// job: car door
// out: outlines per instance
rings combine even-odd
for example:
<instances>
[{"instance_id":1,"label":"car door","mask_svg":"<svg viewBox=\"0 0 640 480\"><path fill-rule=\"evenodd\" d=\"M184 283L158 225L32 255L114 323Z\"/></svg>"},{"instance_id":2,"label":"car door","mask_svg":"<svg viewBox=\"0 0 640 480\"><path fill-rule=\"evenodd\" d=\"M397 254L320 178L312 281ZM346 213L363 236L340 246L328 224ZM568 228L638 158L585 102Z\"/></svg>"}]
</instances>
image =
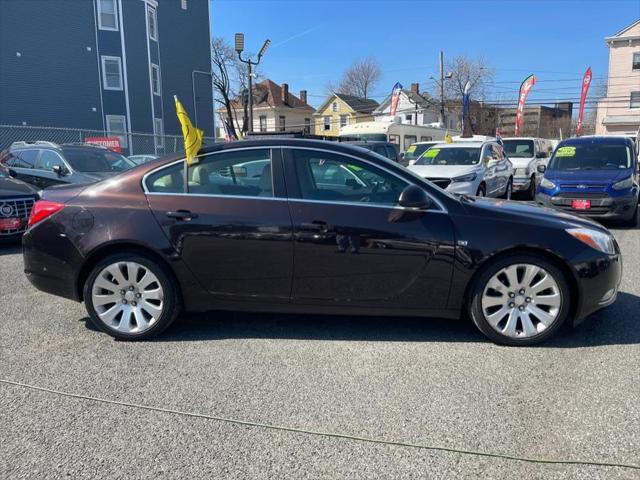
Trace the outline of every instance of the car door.
<instances>
[{"instance_id":1,"label":"car door","mask_svg":"<svg viewBox=\"0 0 640 480\"><path fill-rule=\"evenodd\" d=\"M45 188L56 185L66 183L65 176L70 172L64 161L58 153L52 150L42 149L33 171L35 180L40 188ZM55 167L59 168L59 172L55 171Z\"/></svg>"},{"instance_id":2,"label":"car door","mask_svg":"<svg viewBox=\"0 0 640 480\"><path fill-rule=\"evenodd\" d=\"M294 236L294 274L292 302L302 304L355 306L375 308L416 308L424 311L441 309L446 306L452 270L450 259L453 252L453 226L443 207L436 202L427 211L410 211L397 206L398 197L409 181L370 160L319 149L288 148L284 150L287 185ZM344 168L356 175L359 180L337 188L322 182L322 170Z\"/></svg>"},{"instance_id":3,"label":"car door","mask_svg":"<svg viewBox=\"0 0 640 480\"><path fill-rule=\"evenodd\" d=\"M284 186L279 149L259 148L229 149L203 156L198 162L186 168L187 182L185 186L185 162L181 161L147 175L144 182L151 210L172 244L177 256L181 258L201 284L212 296L223 299L248 301L289 302L293 268L292 226ZM247 173L247 163L263 161L259 177L236 175L241 172Z\"/></svg>"}]
</instances>

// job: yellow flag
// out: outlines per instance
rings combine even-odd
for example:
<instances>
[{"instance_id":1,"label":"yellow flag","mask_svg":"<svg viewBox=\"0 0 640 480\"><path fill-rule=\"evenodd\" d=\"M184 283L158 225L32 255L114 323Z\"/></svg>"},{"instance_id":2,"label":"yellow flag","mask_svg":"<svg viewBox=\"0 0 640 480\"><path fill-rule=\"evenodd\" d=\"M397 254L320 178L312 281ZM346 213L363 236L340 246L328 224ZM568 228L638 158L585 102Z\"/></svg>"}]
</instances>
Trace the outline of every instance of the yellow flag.
<instances>
[{"instance_id":1,"label":"yellow flag","mask_svg":"<svg viewBox=\"0 0 640 480\"><path fill-rule=\"evenodd\" d=\"M447 131L444 138L445 143L453 143L453 141L452 137L448 131Z\"/></svg>"},{"instance_id":2,"label":"yellow flag","mask_svg":"<svg viewBox=\"0 0 640 480\"><path fill-rule=\"evenodd\" d=\"M202 145L203 131L194 127L191 122L184 107L175 95L174 96L177 116L181 125L184 138L184 146L188 165L192 165L196 156Z\"/></svg>"}]
</instances>

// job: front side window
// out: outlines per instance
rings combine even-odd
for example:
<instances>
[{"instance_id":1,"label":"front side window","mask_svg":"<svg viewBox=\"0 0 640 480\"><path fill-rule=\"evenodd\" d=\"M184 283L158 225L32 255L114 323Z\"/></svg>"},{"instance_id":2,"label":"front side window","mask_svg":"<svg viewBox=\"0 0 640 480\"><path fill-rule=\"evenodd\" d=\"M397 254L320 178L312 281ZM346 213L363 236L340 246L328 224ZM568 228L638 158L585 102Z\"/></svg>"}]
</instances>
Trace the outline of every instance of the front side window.
<instances>
[{"instance_id":1,"label":"front side window","mask_svg":"<svg viewBox=\"0 0 640 480\"><path fill-rule=\"evenodd\" d=\"M102 66L103 88L106 90L123 90L122 70L121 59L119 57L101 56Z\"/></svg>"},{"instance_id":2,"label":"front side window","mask_svg":"<svg viewBox=\"0 0 640 480\"><path fill-rule=\"evenodd\" d=\"M640 91L635 91L630 93L630 108L640 108Z\"/></svg>"},{"instance_id":3,"label":"front side window","mask_svg":"<svg viewBox=\"0 0 640 480\"><path fill-rule=\"evenodd\" d=\"M356 203L395 206L401 193L407 185L405 181L392 174L370 164L354 158L328 152L293 149L294 161L302 199L321 201Z\"/></svg>"},{"instance_id":4,"label":"front side window","mask_svg":"<svg viewBox=\"0 0 640 480\"><path fill-rule=\"evenodd\" d=\"M286 117L284 116L279 116L279 130L283 132L286 130Z\"/></svg>"},{"instance_id":5,"label":"front side window","mask_svg":"<svg viewBox=\"0 0 640 480\"><path fill-rule=\"evenodd\" d=\"M161 95L161 89L160 70L159 66L151 63L152 83L153 94L157 95Z\"/></svg>"},{"instance_id":6,"label":"front side window","mask_svg":"<svg viewBox=\"0 0 640 480\"><path fill-rule=\"evenodd\" d=\"M118 31L118 26L116 0L98 0L98 21L99 29L103 30L107 30Z\"/></svg>"},{"instance_id":7,"label":"front side window","mask_svg":"<svg viewBox=\"0 0 640 480\"><path fill-rule=\"evenodd\" d=\"M39 151L37 150L22 150L17 153L14 161L13 166L17 168L35 168L36 159L37 159Z\"/></svg>"},{"instance_id":8,"label":"front side window","mask_svg":"<svg viewBox=\"0 0 640 480\"><path fill-rule=\"evenodd\" d=\"M188 167L188 193L210 195L257 197L273 197L273 193L270 149L254 149L225 152L209 155L201 158L199 162Z\"/></svg>"},{"instance_id":9,"label":"front side window","mask_svg":"<svg viewBox=\"0 0 640 480\"><path fill-rule=\"evenodd\" d=\"M148 14L148 32L149 38L153 40L157 40L157 12L155 8L149 5L147 6Z\"/></svg>"},{"instance_id":10,"label":"front side window","mask_svg":"<svg viewBox=\"0 0 640 480\"><path fill-rule=\"evenodd\" d=\"M634 52L633 54L632 69L635 70L640 70L640 52Z\"/></svg>"},{"instance_id":11,"label":"front side window","mask_svg":"<svg viewBox=\"0 0 640 480\"><path fill-rule=\"evenodd\" d=\"M126 123L126 117L121 115L106 115L106 124L108 136L116 136L119 138L121 147L125 148L128 146L127 137L125 134L127 130Z\"/></svg>"},{"instance_id":12,"label":"front side window","mask_svg":"<svg viewBox=\"0 0 640 480\"><path fill-rule=\"evenodd\" d=\"M62 171L67 170L63 160L57 153L50 150L42 150L40 157L38 160L35 168L42 170L53 171L54 167L59 167Z\"/></svg>"}]
</instances>

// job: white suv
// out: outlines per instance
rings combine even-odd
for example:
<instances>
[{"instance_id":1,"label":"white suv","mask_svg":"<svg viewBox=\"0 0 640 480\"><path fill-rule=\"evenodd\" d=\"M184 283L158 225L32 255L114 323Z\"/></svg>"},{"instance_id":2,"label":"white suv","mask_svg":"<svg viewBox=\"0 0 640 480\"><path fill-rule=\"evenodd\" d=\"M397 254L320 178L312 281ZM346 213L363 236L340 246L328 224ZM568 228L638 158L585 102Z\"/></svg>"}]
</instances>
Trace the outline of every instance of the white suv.
<instances>
[{"instance_id":1,"label":"white suv","mask_svg":"<svg viewBox=\"0 0 640 480\"><path fill-rule=\"evenodd\" d=\"M522 191L525 192L528 199L534 199L536 190L536 175L538 165L542 164L546 165L552 146L550 141L545 139L529 137L516 137L503 139L503 143L507 156L509 157L515 168L513 187L514 192Z\"/></svg>"},{"instance_id":2,"label":"white suv","mask_svg":"<svg viewBox=\"0 0 640 480\"><path fill-rule=\"evenodd\" d=\"M408 167L412 171L432 182L449 192L468 195L510 198L512 192L514 171L512 163L504 153L504 149L495 141L465 141L457 143L440 143L435 145L421 155L414 164Z\"/></svg>"}]
</instances>

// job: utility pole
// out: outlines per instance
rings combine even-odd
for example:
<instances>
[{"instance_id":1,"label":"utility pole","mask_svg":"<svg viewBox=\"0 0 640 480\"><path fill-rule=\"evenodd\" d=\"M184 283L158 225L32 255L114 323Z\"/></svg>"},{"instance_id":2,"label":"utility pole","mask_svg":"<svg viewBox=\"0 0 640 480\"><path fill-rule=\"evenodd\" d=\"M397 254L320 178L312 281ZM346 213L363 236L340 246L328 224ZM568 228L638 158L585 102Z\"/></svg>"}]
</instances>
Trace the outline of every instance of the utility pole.
<instances>
[{"instance_id":1,"label":"utility pole","mask_svg":"<svg viewBox=\"0 0 640 480\"><path fill-rule=\"evenodd\" d=\"M445 126L445 111L444 88L444 55L443 51L440 51L439 61L440 65L440 78L439 82L440 90L440 116L439 121L441 125Z\"/></svg>"},{"instance_id":2,"label":"utility pole","mask_svg":"<svg viewBox=\"0 0 640 480\"><path fill-rule=\"evenodd\" d=\"M269 39L266 40L260 50L255 61L248 57L246 59L242 58L242 53L244 49L244 33L235 33L235 49L238 54L238 57L240 61L248 65L248 91L249 125L248 133L253 133L253 91L252 86L253 82L252 75L253 77L252 68L253 66L257 66L268 47L271 42Z\"/></svg>"}]
</instances>

